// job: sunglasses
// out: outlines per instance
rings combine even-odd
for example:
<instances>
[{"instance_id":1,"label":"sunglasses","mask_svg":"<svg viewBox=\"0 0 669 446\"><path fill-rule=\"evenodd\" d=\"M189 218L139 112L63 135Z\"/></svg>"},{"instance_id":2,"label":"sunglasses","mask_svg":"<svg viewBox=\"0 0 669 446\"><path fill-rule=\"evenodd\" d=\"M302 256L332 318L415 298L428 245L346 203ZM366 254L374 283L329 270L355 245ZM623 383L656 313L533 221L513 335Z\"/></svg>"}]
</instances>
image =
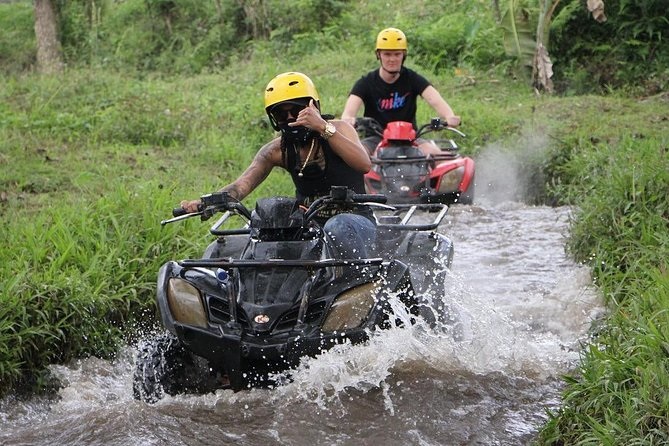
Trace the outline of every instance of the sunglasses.
<instances>
[{"instance_id":1,"label":"sunglasses","mask_svg":"<svg viewBox=\"0 0 669 446\"><path fill-rule=\"evenodd\" d=\"M277 122L287 122L291 117L294 121L296 119L300 111L306 108L306 104L296 103L292 103L279 104L274 107L271 112Z\"/></svg>"}]
</instances>

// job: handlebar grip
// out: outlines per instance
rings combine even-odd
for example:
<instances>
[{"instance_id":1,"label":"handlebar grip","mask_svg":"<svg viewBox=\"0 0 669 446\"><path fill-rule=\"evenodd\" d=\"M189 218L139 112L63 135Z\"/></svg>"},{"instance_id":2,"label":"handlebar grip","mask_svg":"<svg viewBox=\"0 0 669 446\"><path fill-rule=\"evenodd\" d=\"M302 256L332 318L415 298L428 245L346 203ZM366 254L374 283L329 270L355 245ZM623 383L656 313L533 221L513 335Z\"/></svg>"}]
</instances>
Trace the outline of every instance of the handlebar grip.
<instances>
[{"instance_id":1,"label":"handlebar grip","mask_svg":"<svg viewBox=\"0 0 669 446\"><path fill-rule=\"evenodd\" d=\"M372 202L385 204L387 201L387 196L380 194L354 194L352 198L354 202Z\"/></svg>"},{"instance_id":2,"label":"handlebar grip","mask_svg":"<svg viewBox=\"0 0 669 446\"><path fill-rule=\"evenodd\" d=\"M179 216L187 214L188 212L187 210L181 207L180 207L172 209L172 213L173 217L179 217Z\"/></svg>"}]
</instances>

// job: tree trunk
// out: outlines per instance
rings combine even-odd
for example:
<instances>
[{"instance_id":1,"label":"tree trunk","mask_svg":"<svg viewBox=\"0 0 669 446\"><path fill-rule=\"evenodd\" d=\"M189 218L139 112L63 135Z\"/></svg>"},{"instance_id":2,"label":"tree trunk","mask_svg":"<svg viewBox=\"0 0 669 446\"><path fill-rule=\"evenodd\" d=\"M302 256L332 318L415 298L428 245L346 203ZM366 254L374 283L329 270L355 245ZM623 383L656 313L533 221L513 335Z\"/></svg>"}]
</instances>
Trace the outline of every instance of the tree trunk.
<instances>
[{"instance_id":1,"label":"tree trunk","mask_svg":"<svg viewBox=\"0 0 669 446\"><path fill-rule=\"evenodd\" d=\"M492 0L492 4L493 14L496 22L499 23L501 22L501 14L499 6L499 0Z\"/></svg>"},{"instance_id":2,"label":"tree trunk","mask_svg":"<svg viewBox=\"0 0 669 446\"><path fill-rule=\"evenodd\" d=\"M251 34L254 39L268 39L271 31L268 24L269 15L267 10L268 8L265 0L238 0L238 5L242 7L246 23L247 31L251 30Z\"/></svg>"},{"instance_id":3,"label":"tree trunk","mask_svg":"<svg viewBox=\"0 0 669 446\"><path fill-rule=\"evenodd\" d=\"M61 72L63 68L62 50L60 42L58 38L57 18L54 0L34 0L34 9L35 31L37 46L37 67L39 72L47 74Z\"/></svg>"}]
</instances>

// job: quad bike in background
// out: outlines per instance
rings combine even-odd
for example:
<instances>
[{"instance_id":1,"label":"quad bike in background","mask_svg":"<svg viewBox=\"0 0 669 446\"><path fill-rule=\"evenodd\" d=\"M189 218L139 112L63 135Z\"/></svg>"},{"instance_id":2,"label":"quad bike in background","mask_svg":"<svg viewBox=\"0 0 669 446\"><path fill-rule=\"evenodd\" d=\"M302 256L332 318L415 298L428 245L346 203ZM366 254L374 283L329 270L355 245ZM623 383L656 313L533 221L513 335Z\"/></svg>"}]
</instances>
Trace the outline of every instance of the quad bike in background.
<instances>
[{"instance_id":1,"label":"quad bike in background","mask_svg":"<svg viewBox=\"0 0 669 446\"><path fill-rule=\"evenodd\" d=\"M365 176L366 193L386 195L389 203L417 203L472 204L474 200L475 184L475 163L473 159L459 154L459 146L449 136L466 137L463 133L449 126L438 118L434 118L416 131L411 123L402 121L389 122L385 129L373 118L356 118L355 127L362 138L375 135L380 136L381 140L371 156L373 167ZM440 154L425 155L419 148L416 139L443 133L449 134L441 138L433 140L441 150Z\"/></svg>"},{"instance_id":2,"label":"quad bike in background","mask_svg":"<svg viewBox=\"0 0 669 446\"><path fill-rule=\"evenodd\" d=\"M202 258L167 262L159 270L156 299L162 325L160 332L139 346L133 380L133 392L136 399L154 403L165 395L209 392L219 389L243 390L250 387L274 385L274 374L294 368L304 356L315 356L341 342L361 343L377 330L415 323L417 317L436 320L448 306L422 298L436 282L438 299L442 299L445 273L430 273L438 257L446 268L450 267L453 251L452 241L435 230L447 212L447 205L425 204L432 218L415 224L416 205L385 206L383 195L356 194L344 187L333 187L330 195L314 200L307 209L293 198L281 197L259 199L252 211L223 192L202 196L198 212L186 214L180 208L173 211L174 217L163 224L198 216L205 221L220 212L221 216L209 230L216 238L206 249ZM316 218L322 211L347 212L359 206L372 206L377 220L377 241L372 258L342 258L331 238ZM231 228L227 220L232 217L239 217L244 223Z\"/></svg>"}]
</instances>

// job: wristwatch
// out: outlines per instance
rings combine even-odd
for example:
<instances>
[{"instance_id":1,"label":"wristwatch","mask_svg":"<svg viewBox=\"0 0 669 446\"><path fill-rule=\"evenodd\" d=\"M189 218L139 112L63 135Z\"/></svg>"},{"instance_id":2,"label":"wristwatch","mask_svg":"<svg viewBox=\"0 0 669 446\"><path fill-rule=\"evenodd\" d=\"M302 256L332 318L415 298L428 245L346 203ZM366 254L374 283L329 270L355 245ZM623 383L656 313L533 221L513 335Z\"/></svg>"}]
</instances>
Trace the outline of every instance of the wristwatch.
<instances>
[{"instance_id":1,"label":"wristwatch","mask_svg":"<svg viewBox=\"0 0 669 446\"><path fill-rule=\"evenodd\" d=\"M322 137L326 140L333 136L336 132L336 127L331 122L327 121L326 122L325 127L322 133L321 134Z\"/></svg>"}]
</instances>

